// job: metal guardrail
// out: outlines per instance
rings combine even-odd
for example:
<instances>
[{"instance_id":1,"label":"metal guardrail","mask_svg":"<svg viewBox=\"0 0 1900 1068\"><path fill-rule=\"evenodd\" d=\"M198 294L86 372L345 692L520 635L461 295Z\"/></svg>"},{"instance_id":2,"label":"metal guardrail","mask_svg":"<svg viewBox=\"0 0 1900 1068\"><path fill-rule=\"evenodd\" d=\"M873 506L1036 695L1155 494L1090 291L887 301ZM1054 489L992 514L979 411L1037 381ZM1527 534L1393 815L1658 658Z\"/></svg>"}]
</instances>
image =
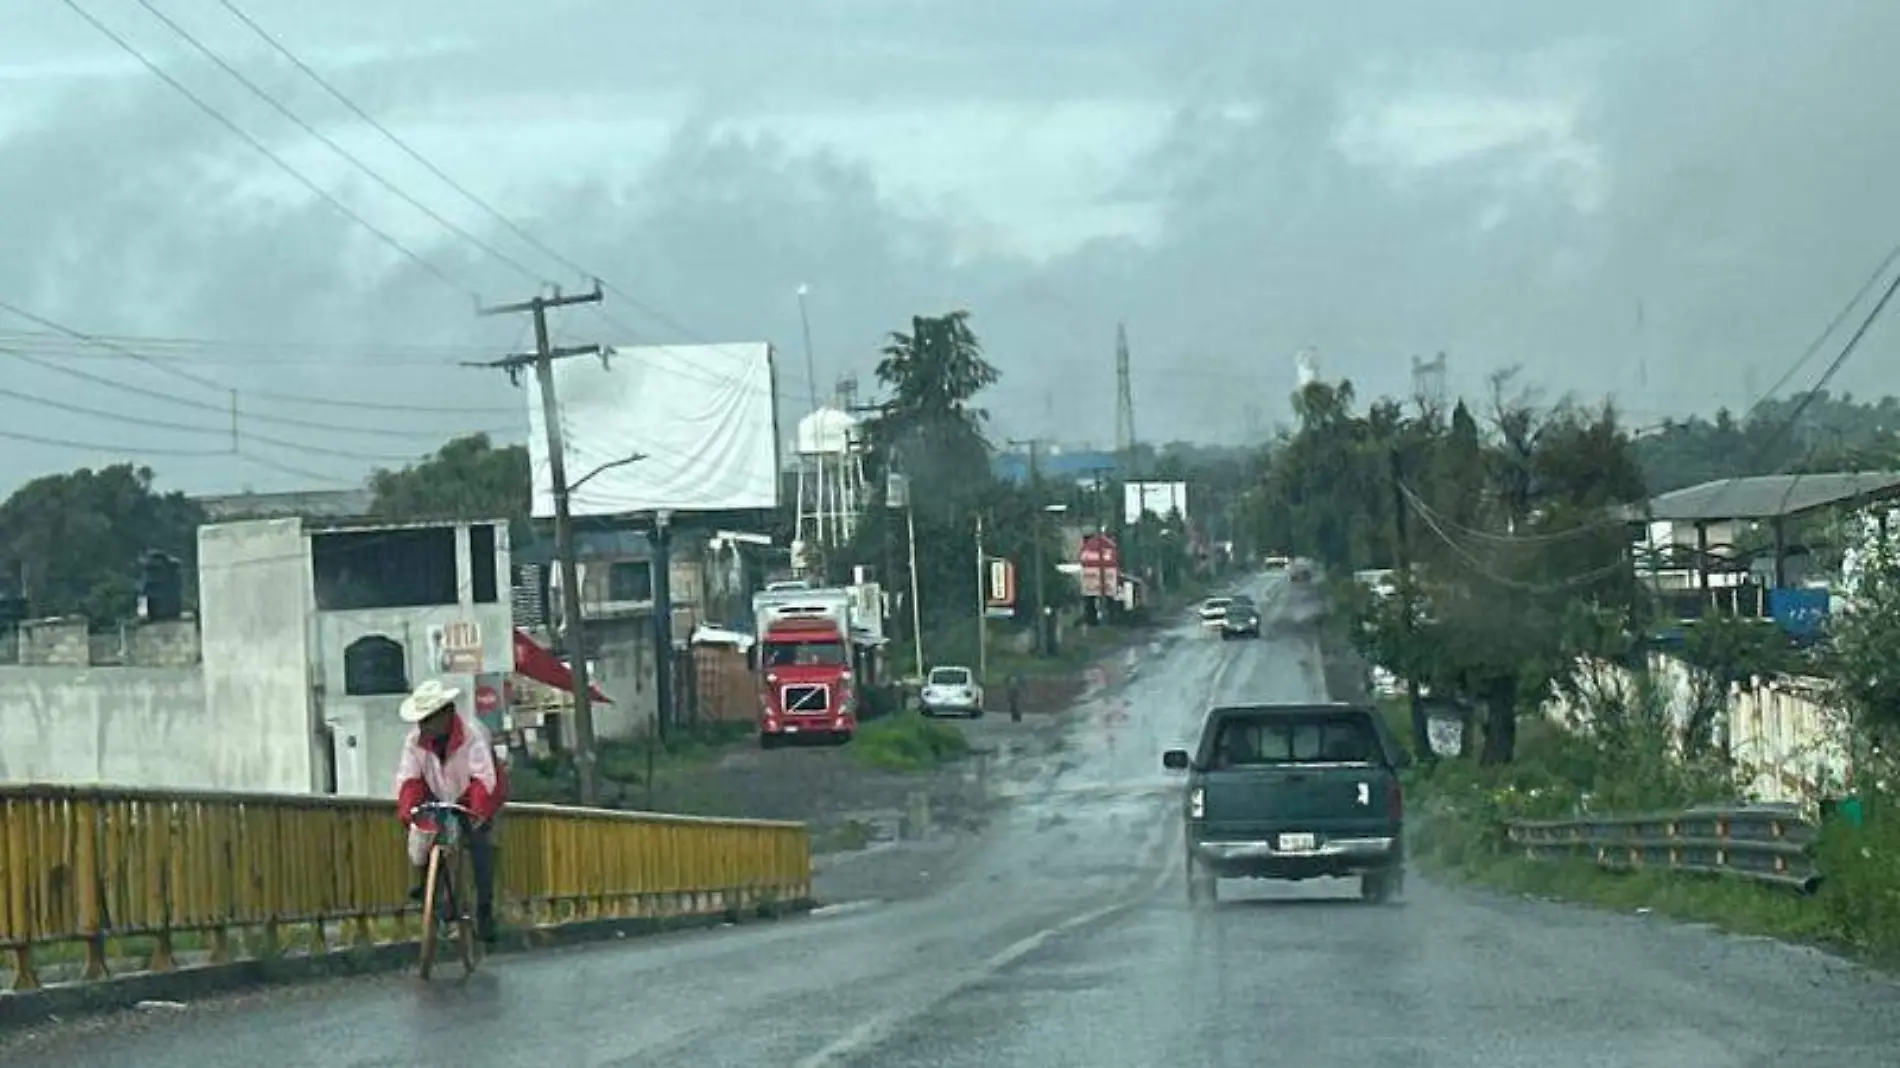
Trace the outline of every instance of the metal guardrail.
<instances>
[{"instance_id":1,"label":"metal guardrail","mask_svg":"<svg viewBox=\"0 0 1900 1068\"><path fill-rule=\"evenodd\" d=\"M1528 859L1546 861L1576 859L1592 861L1603 869L1617 871L1658 870L1745 879L1808 893L1815 892L1822 880L1810 854L1817 828L1791 808L1776 806L1748 807L1710 807L1677 812L1630 816L1605 816L1556 821L1513 821L1506 824L1507 839Z\"/></svg>"},{"instance_id":2,"label":"metal guardrail","mask_svg":"<svg viewBox=\"0 0 1900 1068\"><path fill-rule=\"evenodd\" d=\"M391 803L367 799L31 786L0 786L0 972L10 963L13 990L37 990L49 968L83 981L107 978L111 957L135 956L146 971L171 971L188 955L221 964L245 954L268 958L292 946L317 952L413 938L412 872ZM509 804L498 823L497 903L506 918L541 926L600 920L705 916L810 899L810 842L805 825Z\"/></svg>"}]
</instances>

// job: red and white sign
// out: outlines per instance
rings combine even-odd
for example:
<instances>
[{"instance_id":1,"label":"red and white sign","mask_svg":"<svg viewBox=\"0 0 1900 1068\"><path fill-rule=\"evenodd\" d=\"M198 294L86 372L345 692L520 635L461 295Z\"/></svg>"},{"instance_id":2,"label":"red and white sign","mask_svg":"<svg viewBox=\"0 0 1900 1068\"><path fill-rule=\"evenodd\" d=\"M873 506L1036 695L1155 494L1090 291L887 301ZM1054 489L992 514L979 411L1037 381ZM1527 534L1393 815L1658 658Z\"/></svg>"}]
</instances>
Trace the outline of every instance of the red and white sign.
<instances>
[{"instance_id":1,"label":"red and white sign","mask_svg":"<svg viewBox=\"0 0 1900 1068\"><path fill-rule=\"evenodd\" d=\"M988 608L1012 608L1016 602L1016 575L1013 561L997 558L988 561L986 599Z\"/></svg>"},{"instance_id":2,"label":"red and white sign","mask_svg":"<svg viewBox=\"0 0 1900 1068\"><path fill-rule=\"evenodd\" d=\"M1113 537L1103 532L1083 537L1079 558L1082 594L1086 597L1118 597L1120 586L1120 573L1119 548Z\"/></svg>"}]
</instances>

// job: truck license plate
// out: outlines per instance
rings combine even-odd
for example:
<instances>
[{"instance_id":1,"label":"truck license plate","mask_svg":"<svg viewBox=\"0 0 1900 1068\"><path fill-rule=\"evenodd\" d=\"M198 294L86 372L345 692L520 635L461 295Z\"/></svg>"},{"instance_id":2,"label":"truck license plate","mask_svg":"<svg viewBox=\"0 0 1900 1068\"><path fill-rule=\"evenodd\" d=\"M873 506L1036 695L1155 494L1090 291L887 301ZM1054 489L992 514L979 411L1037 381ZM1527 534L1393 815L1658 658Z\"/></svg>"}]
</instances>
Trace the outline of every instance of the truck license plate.
<instances>
[{"instance_id":1,"label":"truck license plate","mask_svg":"<svg viewBox=\"0 0 1900 1068\"><path fill-rule=\"evenodd\" d=\"M1307 833L1299 834L1283 834L1278 836L1278 852L1300 852L1313 850L1317 844L1315 834Z\"/></svg>"}]
</instances>

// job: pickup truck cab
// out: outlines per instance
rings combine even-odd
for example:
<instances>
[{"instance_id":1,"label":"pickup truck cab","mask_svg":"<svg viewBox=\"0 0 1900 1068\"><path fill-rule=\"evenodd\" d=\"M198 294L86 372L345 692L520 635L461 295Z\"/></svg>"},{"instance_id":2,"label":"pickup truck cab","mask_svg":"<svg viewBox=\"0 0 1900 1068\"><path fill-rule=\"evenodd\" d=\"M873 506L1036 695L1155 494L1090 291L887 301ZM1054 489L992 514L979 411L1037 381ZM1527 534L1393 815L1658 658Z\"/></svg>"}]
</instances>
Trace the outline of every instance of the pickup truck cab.
<instances>
[{"instance_id":1,"label":"pickup truck cab","mask_svg":"<svg viewBox=\"0 0 1900 1068\"><path fill-rule=\"evenodd\" d=\"M1216 900L1220 877L1301 881L1321 877L1359 877L1362 898L1378 902L1390 901L1403 889L1403 797L1397 771L1410 761L1369 707L1335 704L1220 706L1206 714L1197 749L1171 749L1162 756L1165 768L1189 773L1183 808L1189 901L1204 904Z\"/></svg>"},{"instance_id":2,"label":"pickup truck cab","mask_svg":"<svg viewBox=\"0 0 1900 1068\"><path fill-rule=\"evenodd\" d=\"M1227 606L1222 616L1221 635L1223 639L1248 638L1259 638L1261 629L1261 615L1258 607L1251 599L1237 596Z\"/></svg>"}]
</instances>

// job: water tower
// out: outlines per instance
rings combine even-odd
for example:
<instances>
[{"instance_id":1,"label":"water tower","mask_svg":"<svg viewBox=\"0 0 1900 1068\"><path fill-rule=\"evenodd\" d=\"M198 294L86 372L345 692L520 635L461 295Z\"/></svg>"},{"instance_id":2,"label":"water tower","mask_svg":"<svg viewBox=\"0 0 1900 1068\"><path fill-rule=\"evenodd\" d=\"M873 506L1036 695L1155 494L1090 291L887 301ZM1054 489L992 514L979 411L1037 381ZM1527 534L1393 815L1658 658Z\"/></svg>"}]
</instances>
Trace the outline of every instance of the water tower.
<instances>
[{"instance_id":1,"label":"water tower","mask_svg":"<svg viewBox=\"0 0 1900 1068\"><path fill-rule=\"evenodd\" d=\"M1299 351L1296 357L1297 389L1302 390L1319 380L1318 354L1314 348L1308 347Z\"/></svg>"},{"instance_id":2,"label":"water tower","mask_svg":"<svg viewBox=\"0 0 1900 1068\"><path fill-rule=\"evenodd\" d=\"M822 407L798 421L795 434L795 450L798 458L797 523L793 556L795 571L806 571L813 552L821 553L848 542L855 532L865 495L863 461L862 420L857 416L837 408Z\"/></svg>"}]
</instances>

